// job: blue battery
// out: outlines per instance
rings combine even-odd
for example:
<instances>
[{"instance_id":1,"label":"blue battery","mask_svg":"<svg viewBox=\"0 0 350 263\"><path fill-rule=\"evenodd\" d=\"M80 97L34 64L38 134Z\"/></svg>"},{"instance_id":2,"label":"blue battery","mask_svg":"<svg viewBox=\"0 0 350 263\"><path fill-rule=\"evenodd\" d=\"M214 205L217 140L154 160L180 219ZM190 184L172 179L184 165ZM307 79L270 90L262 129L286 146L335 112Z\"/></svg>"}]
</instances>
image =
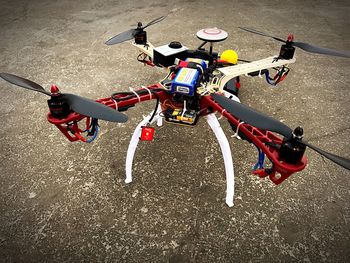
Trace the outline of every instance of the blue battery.
<instances>
[{"instance_id":1,"label":"blue battery","mask_svg":"<svg viewBox=\"0 0 350 263\"><path fill-rule=\"evenodd\" d=\"M199 76L199 73L197 69L187 68L181 68L178 72L172 83L171 88L171 92L177 94L181 94L189 96L194 96Z\"/></svg>"}]
</instances>

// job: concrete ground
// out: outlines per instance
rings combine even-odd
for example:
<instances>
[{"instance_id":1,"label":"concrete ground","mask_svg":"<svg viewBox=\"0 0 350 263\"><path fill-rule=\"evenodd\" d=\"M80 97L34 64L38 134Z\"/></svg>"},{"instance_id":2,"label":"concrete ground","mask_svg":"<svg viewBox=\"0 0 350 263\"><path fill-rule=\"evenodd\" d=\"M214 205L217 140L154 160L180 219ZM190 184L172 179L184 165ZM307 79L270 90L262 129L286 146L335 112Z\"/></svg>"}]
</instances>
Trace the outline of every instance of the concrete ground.
<instances>
[{"instance_id":1,"label":"concrete ground","mask_svg":"<svg viewBox=\"0 0 350 263\"><path fill-rule=\"evenodd\" d=\"M135 155L134 182L129 185L124 184L124 165L127 147L133 130L142 117L153 109L154 102L144 103L128 111L129 122L121 125L100 121L102 132L97 141L91 144L69 143L58 130L46 121L47 107L44 95L24 90L0 81L0 203L0 262L346 262L350 257L350 172L308 150L309 163L306 169L294 175L279 186L250 174L257 155L254 147L245 142L229 139L233 151L236 177L235 207L229 208L225 203L225 178L223 161L219 147L211 131L202 119L195 129L168 125L156 130L155 142L142 142ZM156 45L162 45L176 39L192 49L200 44L194 34L201 28L215 26L228 31L229 38L215 47L218 52L232 47L243 59L254 60L277 54L280 43L239 30L237 26L253 27L283 38L292 31L298 40L341 50L350 50L350 1L280 1L274 0L252 1L126 1L48 1L0 0L0 72L10 72L33 80L47 87L56 83L62 90L95 99L109 96L112 92L154 83L165 75L160 69L144 67L136 61L136 50L127 43L111 47L104 45L105 41L117 33L130 28L140 20L146 22L170 12L168 19L148 29L149 39ZM292 127L303 126L308 140L319 147L345 157L350 158L350 109L349 80L350 60L309 54L298 49L296 63L292 65L290 74L278 88L270 87L263 79L243 77L240 97L242 102L283 121ZM226 121L220 120L228 136L233 134Z\"/></svg>"}]
</instances>

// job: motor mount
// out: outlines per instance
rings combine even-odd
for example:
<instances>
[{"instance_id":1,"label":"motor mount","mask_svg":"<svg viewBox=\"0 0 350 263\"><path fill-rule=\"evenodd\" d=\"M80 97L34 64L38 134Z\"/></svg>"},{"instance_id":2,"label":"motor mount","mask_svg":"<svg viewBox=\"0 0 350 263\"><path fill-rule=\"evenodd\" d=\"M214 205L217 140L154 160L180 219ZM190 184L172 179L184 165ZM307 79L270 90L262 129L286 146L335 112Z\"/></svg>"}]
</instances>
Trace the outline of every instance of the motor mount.
<instances>
[{"instance_id":1,"label":"motor mount","mask_svg":"<svg viewBox=\"0 0 350 263\"><path fill-rule=\"evenodd\" d=\"M145 45L147 44L147 32L143 30L143 27L141 22L138 22L138 25L136 31L138 32L136 32L134 37L135 41L136 44Z\"/></svg>"},{"instance_id":2,"label":"motor mount","mask_svg":"<svg viewBox=\"0 0 350 263\"><path fill-rule=\"evenodd\" d=\"M285 45L284 43L281 47L280 51L279 58L286 59L292 59L294 57L295 47L293 47L292 43L294 39L294 37L292 34L288 35L288 38Z\"/></svg>"},{"instance_id":3,"label":"motor mount","mask_svg":"<svg viewBox=\"0 0 350 263\"><path fill-rule=\"evenodd\" d=\"M305 151L306 147L305 145L300 143L301 140L303 136L303 128L299 127L297 127L293 132L292 136L290 139L286 138L285 137L282 143L279 153L279 155L280 159L286 162L291 164L295 164L301 161Z\"/></svg>"},{"instance_id":4,"label":"motor mount","mask_svg":"<svg viewBox=\"0 0 350 263\"><path fill-rule=\"evenodd\" d=\"M48 100L48 105L51 115L55 118L61 119L67 117L71 111L71 109L69 105L66 101L61 98L61 95L57 86L53 85L51 87L51 99Z\"/></svg>"}]
</instances>

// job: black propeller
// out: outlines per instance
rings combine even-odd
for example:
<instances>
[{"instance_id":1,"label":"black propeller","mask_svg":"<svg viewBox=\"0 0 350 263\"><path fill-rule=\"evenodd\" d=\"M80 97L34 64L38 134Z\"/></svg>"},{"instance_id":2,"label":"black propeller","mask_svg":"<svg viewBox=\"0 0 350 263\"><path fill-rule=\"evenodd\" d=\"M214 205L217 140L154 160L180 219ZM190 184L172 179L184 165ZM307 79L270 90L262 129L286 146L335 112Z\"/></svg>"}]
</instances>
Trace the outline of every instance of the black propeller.
<instances>
[{"instance_id":1,"label":"black propeller","mask_svg":"<svg viewBox=\"0 0 350 263\"><path fill-rule=\"evenodd\" d=\"M10 83L24 88L36 91L43 93L49 96L51 96L51 93L47 91L41 86L38 84L27 79L22 78L12 74L4 73L0 73L0 77Z\"/></svg>"},{"instance_id":2,"label":"black propeller","mask_svg":"<svg viewBox=\"0 0 350 263\"><path fill-rule=\"evenodd\" d=\"M265 33L254 29L243 27L238 27L241 29L251 33L257 34L262 36L269 37L281 42L290 44L291 45L295 47L297 47L307 52L321 54L333 56L336 56L350 58L350 52L346 51L339 51L331 49L326 48L318 47L317 46L302 42L295 42L291 39L286 41L282 39Z\"/></svg>"},{"instance_id":3,"label":"black propeller","mask_svg":"<svg viewBox=\"0 0 350 263\"><path fill-rule=\"evenodd\" d=\"M224 96L217 94L212 94L213 99L221 106L225 109L230 113L246 123L247 123L260 129L272 131L282 135L288 139L292 137L293 130L286 125L281 122L255 110L247 106L234 101ZM333 154L320 149L316 147L305 141L300 140L299 143L309 147L323 156L337 164L349 170L350 170L350 160Z\"/></svg>"},{"instance_id":4,"label":"black propeller","mask_svg":"<svg viewBox=\"0 0 350 263\"><path fill-rule=\"evenodd\" d=\"M89 99L78 96L73 94L65 93L59 93L58 96L66 102L70 107L74 111L80 114L97 119L100 119L113 122L127 122L127 116L107 106ZM12 84L28 89L40 92L49 96L52 96L52 94L44 89L43 87L36 83L18 76L6 73L0 73L0 77Z\"/></svg>"},{"instance_id":5,"label":"black propeller","mask_svg":"<svg viewBox=\"0 0 350 263\"><path fill-rule=\"evenodd\" d=\"M150 22L144 26L143 27L141 22L139 22L137 28L128 30L121 33L113 37L107 41L106 40L105 44L110 45L112 45L120 43L133 39L137 33L142 31L146 28L159 22L160 22L166 18L166 16L162 16L160 17L155 19Z\"/></svg>"}]
</instances>

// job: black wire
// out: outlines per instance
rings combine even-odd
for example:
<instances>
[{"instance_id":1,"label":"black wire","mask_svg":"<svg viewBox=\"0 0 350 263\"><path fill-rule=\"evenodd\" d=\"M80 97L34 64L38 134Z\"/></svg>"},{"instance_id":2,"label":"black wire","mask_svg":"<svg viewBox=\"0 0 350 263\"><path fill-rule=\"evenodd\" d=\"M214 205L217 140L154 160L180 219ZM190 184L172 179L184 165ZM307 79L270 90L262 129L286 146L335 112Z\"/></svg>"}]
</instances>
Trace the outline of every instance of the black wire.
<instances>
[{"instance_id":1,"label":"black wire","mask_svg":"<svg viewBox=\"0 0 350 263\"><path fill-rule=\"evenodd\" d=\"M137 56L137 60L140 62L144 63L145 61L145 56L142 55L145 53L141 53Z\"/></svg>"},{"instance_id":2,"label":"black wire","mask_svg":"<svg viewBox=\"0 0 350 263\"><path fill-rule=\"evenodd\" d=\"M206 43L207 45L207 41L204 41L198 48L197 46L197 50L201 49Z\"/></svg>"},{"instance_id":3,"label":"black wire","mask_svg":"<svg viewBox=\"0 0 350 263\"><path fill-rule=\"evenodd\" d=\"M238 59L238 61L248 63L253 62L251 61L242 59Z\"/></svg>"},{"instance_id":4,"label":"black wire","mask_svg":"<svg viewBox=\"0 0 350 263\"><path fill-rule=\"evenodd\" d=\"M156 105L153 113L149 121L147 122L151 123L158 109L159 103L159 99L158 95L154 92L151 91L152 93L156 98Z\"/></svg>"},{"instance_id":5,"label":"black wire","mask_svg":"<svg viewBox=\"0 0 350 263\"><path fill-rule=\"evenodd\" d=\"M111 96L115 101L119 102L125 100L132 99L130 98L136 97L135 93L131 92L116 92L111 95ZM141 89L136 91L135 92L139 95L143 95L148 93L149 92L145 89ZM153 89L150 91L154 94L156 94L152 92L155 92L160 91L165 89L158 88L157 89ZM116 97L119 95L124 95L121 97Z\"/></svg>"}]
</instances>

